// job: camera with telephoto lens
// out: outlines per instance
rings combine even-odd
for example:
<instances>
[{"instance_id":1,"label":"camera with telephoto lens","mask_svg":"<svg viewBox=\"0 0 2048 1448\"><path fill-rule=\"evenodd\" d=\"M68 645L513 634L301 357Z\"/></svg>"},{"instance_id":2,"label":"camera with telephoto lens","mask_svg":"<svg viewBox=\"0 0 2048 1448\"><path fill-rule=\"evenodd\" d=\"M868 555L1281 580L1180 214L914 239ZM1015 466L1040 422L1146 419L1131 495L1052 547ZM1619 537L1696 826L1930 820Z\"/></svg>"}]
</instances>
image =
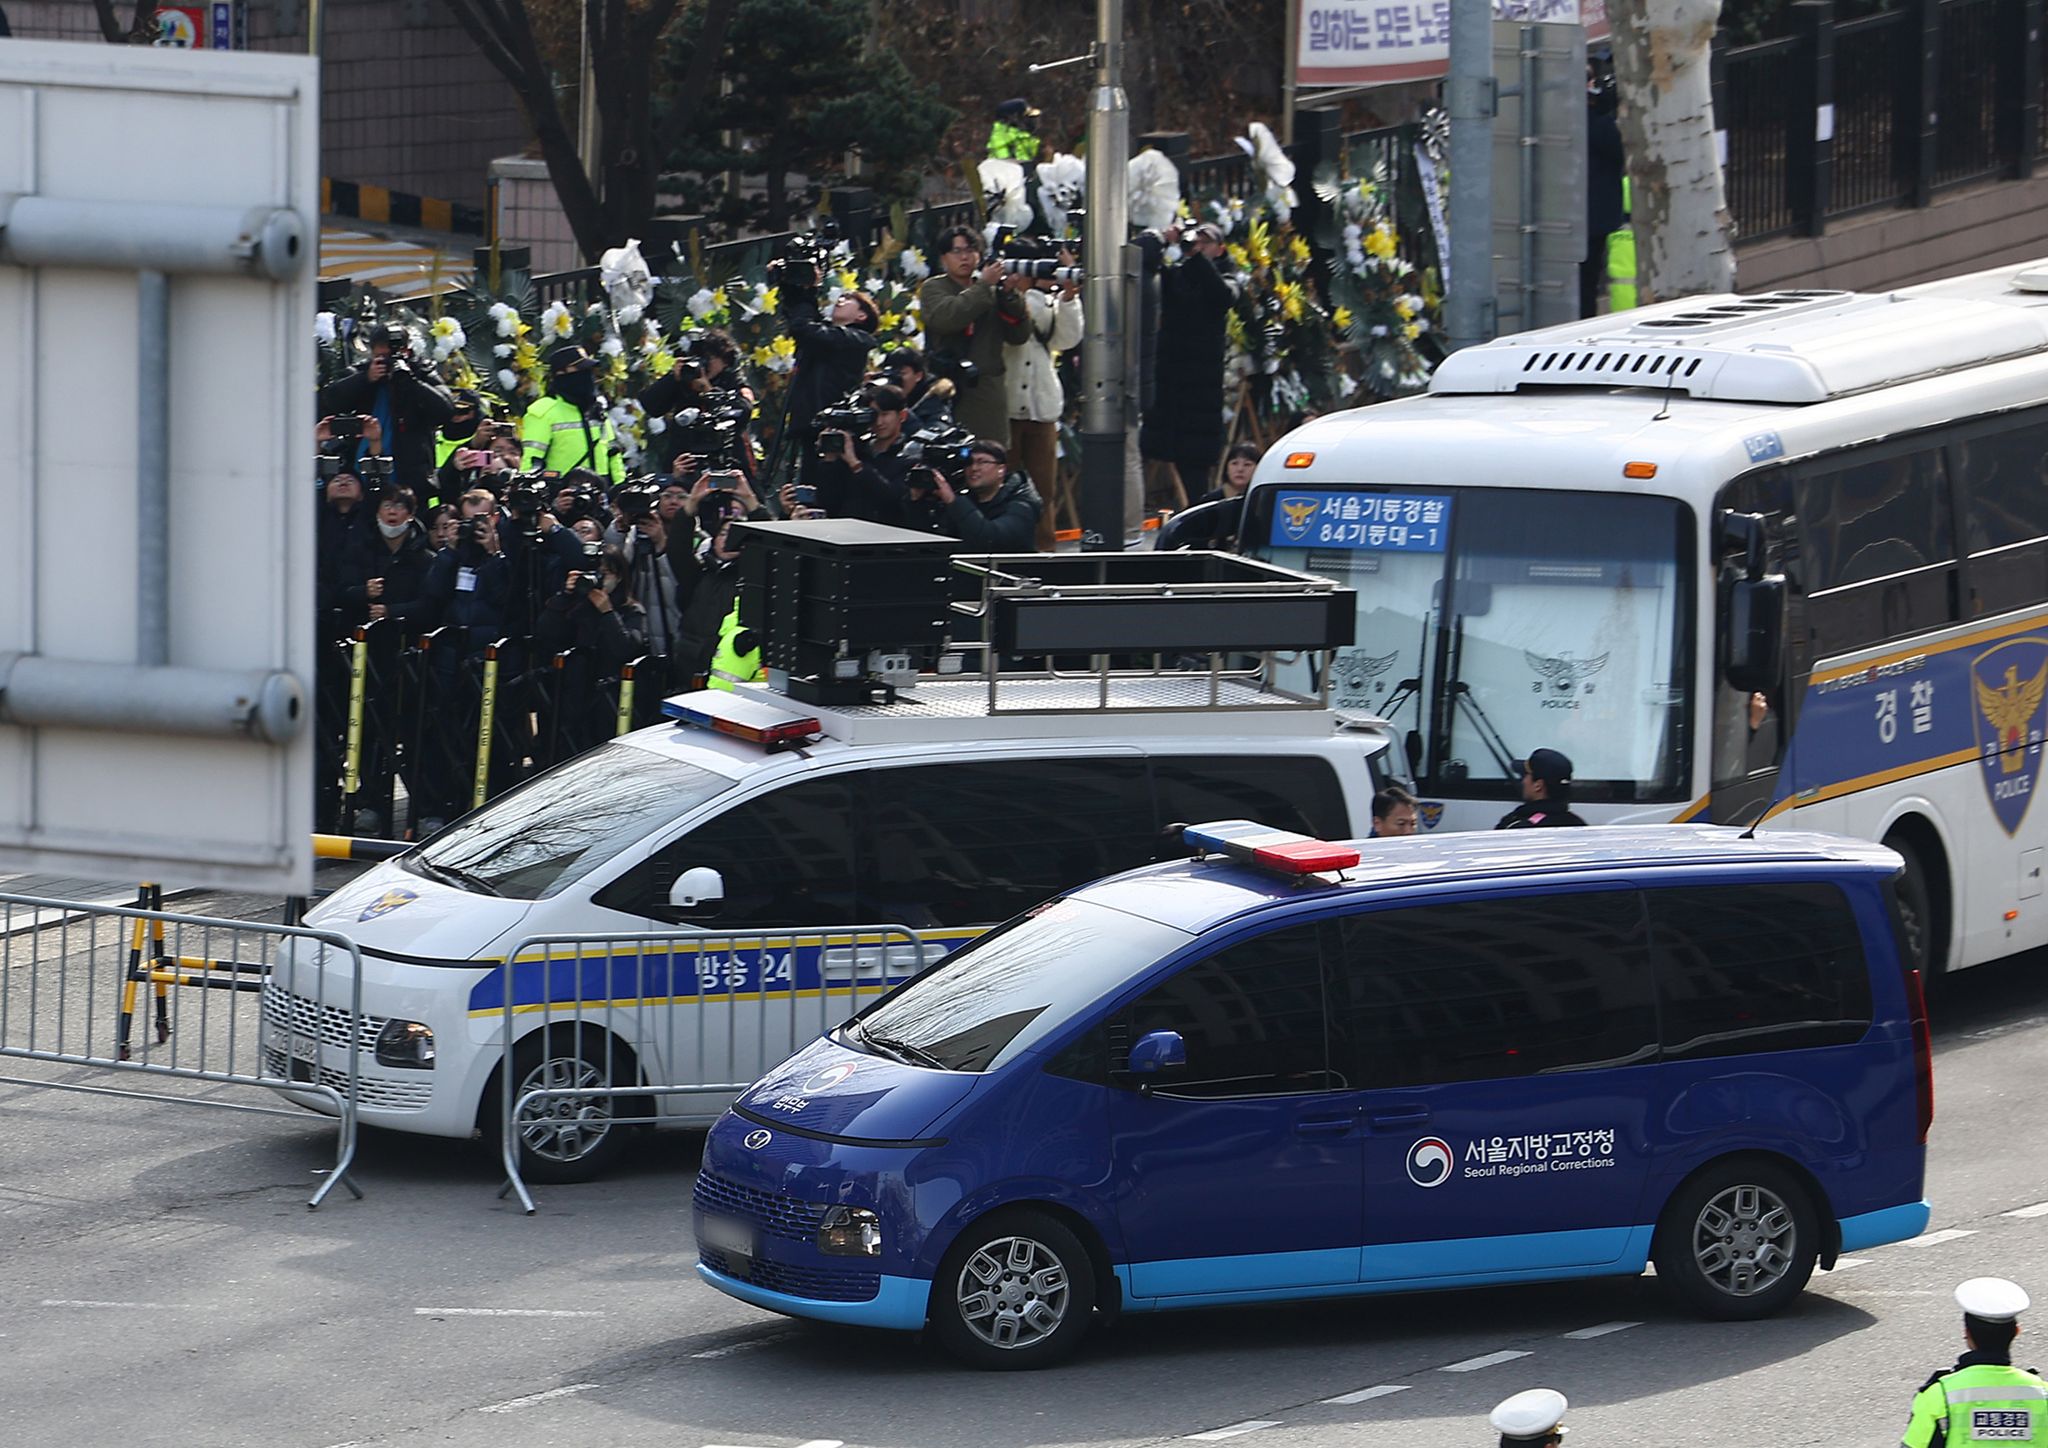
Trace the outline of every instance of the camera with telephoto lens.
<instances>
[{"instance_id":1,"label":"camera with telephoto lens","mask_svg":"<svg viewBox=\"0 0 2048 1448\"><path fill-rule=\"evenodd\" d=\"M623 519L630 523L636 523L654 516L656 506L664 485L659 479L650 477L639 479L613 490L612 501Z\"/></svg>"},{"instance_id":2,"label":"camera with telephoto lens","mask_svg":"<svg viewBox=\"0 0 2048 1448\"><path fill-rule=\"evenodd\" d=\"M999 240L998 257L1007 275L1024 277L1032 280L1080 283L1085 279L1082 267L1063 264L1059 255L1065 245L1043 237L1006 235Z\"/></svg>"},{"instance_id":3,"label":"camera with telephoto lens","mask_svg":"<svg viewBox=\"0 0 2048 1448\"><path fill-rule=\"evenodd\" d=\"M942 475L950 485L957 488L966 471L969 449L977 436L969 430L952 424L932 424L906 438L899 455L907 466L905 485L914 492L929 491L934 485L930 474Z\"/></svg>"},{"instance_id":4,"label":"camera with telephoto lens","mask_svg":"<svg viewBox=\"0 0 2048 1448\"><path fill-rule=\"evenodd\" d=\"M700 395L695 406L676 414L673 423L681 450L701 459L705 468L728 469L740 466L743 460L745 426L751 415L751 406L741 394L732 390L714 390Z\"/></svg>"},{"instance_id":5,"label":"camera with telephoto lens","mask_svg":"<svg viewBox=\"0 0 2048 1448\"><path fill-rule=\"evenodd\" d=\"M540 517L548 511L555 490L545 478L537 474L514 474L506 488L503 502L513 521L524 537L531 539L538 536Z\"/></svg>"},{"instance_id":6,"label":"camera with telephoto lens","mask_svg":"<svg viewBox=\"0 0 2048 1448\"><path fill-rule=\"evenodd\" d=\"M356 470L363 483L366 493L378 492L390 482L392 475L392 460L389 456L371 455L359 459Z\"/></svg>"},{"instance_id":7,"label":"camera with telephoto lens","mask_svg":"<svg viewBox=\"0 0 2048 1448\"><path fill-rule=\"evenodd\" d=\"M585 541L581 544L582 558L564 581L564 593L574 598L582 598L592 591L602 589L604 585L601 563L605 551L603 543Z\"/></svg>"}]
</instances>

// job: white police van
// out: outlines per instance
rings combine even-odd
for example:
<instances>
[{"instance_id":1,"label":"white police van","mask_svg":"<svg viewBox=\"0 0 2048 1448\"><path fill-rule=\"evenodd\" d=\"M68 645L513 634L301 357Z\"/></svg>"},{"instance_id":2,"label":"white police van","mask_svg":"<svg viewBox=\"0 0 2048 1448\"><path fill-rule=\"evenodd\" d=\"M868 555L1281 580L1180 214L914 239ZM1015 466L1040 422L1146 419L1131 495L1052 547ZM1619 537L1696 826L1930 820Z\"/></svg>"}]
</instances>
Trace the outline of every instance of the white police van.
<instances>
[{"instance_id":1,"label":"white police van","mask_svg":"<svg viewBox=\"0 0 2048 1448\"><path fill-rule=\"evenodd\" d=\"M515 1090L751 1082L896 981L992 927L1072 887L1180 851L1167 825L1235 816L1332 839L1369 833L1371 796L1392 779L1391 734L1376 719L1348 717L1254 675L1216 672L1118 670L1087 675L922 676L887 703L815 704L755 685L679 696L665 706L673 722L620 737L521 785L326 898L306 923L348 934L362 950L361 1021L346 970L276 970L265 996L266 1069L283 1079L347 1088L349 1037L357 1039L361 1123L450 1138L496 1133L509 1018ZM666 1124L707 1125L737 1094L730 1090L650 1097L572 1097L537 1103L520 1120L521 1172L543 1181L594 1176L624 1144L613 1117L656 1115ZM881 956L797 933L856 923L917 932ZM670 931L674 944L609 950L604 937ZM1326 581L1299 579L1298 595L1346 609ZM584 950L519 950L539 936L577 937ZM688 938L705 932L748 939L693 955ZM584 970L556 968L562 954L604 959ZM320 1097L287 1093L317 1111Z\"/></svg>"}]
</instances>

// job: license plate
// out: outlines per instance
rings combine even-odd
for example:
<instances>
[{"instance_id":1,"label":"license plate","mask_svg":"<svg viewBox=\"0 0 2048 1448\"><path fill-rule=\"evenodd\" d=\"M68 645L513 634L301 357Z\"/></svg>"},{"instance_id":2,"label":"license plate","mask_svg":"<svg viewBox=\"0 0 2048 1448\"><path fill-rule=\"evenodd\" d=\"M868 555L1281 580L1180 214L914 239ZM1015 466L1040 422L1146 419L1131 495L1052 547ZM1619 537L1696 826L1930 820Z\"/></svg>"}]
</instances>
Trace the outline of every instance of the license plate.
<instances>
[{"instance_id":1,"label":"license plate","mask_svg":"<svg viewBox=\"0 0 2048 1448\"><path fill-rule=\"evenodd\" d=\"M753 1254L754 1235L750 1226L744 1222L722 1217L703 1215L698 1219L697 1234L701 1245L727 1254L751 1258Z\"/></svg>"},{"instance_id":2,"label":"license plate","mask_svg":"<svg viewBox=\"0 0 2048 1448\"><path fill-rule=\"evenodd\" d=\"M318 1064L320 1057L320 1041L314 1037L274 1031L271 1040L272 1048L298 1061L314 1064Z\"/></svg>"}]
</instances>

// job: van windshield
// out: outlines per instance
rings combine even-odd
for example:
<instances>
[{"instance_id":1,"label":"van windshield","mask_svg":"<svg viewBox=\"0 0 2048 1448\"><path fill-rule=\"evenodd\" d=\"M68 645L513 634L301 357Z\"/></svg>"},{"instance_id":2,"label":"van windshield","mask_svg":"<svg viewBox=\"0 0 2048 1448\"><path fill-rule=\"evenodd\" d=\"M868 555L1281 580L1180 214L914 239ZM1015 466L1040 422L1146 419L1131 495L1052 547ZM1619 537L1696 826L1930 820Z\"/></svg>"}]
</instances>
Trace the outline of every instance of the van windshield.
<instances>
[{"instance_id":1,"label":"van windshield","mask_svg":"<svg viewBox=\"0 0 2048 1448\"><path fill-rule=\"evenodd\" d=\"M444 831L399 862L412 873L479 894L534 900L552 897L651 832L731 787L732 781L719 774L615 740L526 782Z\"/></svg>"},{"instance_id":2,"label":"van windshield","mask_svg":"<svg viewBox=\"0 0 2048 1448\"><path fill-rule=\"evenodd\" d=\"M1063 898L1042 905L981 938L871 1006L835 1034L842 1043L890 1058L948 1070L982 1072L1007 1062L1081 1010L1193 938L1188 932L1097 904Z\"/></svg>"}]
</instances>

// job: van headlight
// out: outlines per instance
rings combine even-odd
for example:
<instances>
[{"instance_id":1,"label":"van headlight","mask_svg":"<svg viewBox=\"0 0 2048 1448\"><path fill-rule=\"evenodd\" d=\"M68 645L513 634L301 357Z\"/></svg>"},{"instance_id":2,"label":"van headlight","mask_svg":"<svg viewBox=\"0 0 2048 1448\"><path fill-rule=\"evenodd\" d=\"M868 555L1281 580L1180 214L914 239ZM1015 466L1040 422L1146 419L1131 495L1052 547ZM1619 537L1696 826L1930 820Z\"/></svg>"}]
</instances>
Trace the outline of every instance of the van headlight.
<instances>
[{"instance_id":1,"label":"van headlight","mask_svg":"<svg viewBox=\"0 0 2048 1448\"><path fill-rule=\"evenodd\" d=\"M426 1024L414 1021L393 1019L387 1022L378 1035L375 1046L375 1059L382 1065L402 1068L431 1069L435 1060L434 1033Z\"/></svg>"},{"instance_id":2,"label":"van headlight","mask_svg":"<svg viewBox=\"0 0 2048 1448\"><path fill-rule=\"evenodd\" d=\"M834 1206L827 1209L816 1237L816 1244L821 1252L830 1255L876 1257L881 1253L882 1236L879 1218L875 1212L860 1207Z\"/></svg>"}]
</instances>

